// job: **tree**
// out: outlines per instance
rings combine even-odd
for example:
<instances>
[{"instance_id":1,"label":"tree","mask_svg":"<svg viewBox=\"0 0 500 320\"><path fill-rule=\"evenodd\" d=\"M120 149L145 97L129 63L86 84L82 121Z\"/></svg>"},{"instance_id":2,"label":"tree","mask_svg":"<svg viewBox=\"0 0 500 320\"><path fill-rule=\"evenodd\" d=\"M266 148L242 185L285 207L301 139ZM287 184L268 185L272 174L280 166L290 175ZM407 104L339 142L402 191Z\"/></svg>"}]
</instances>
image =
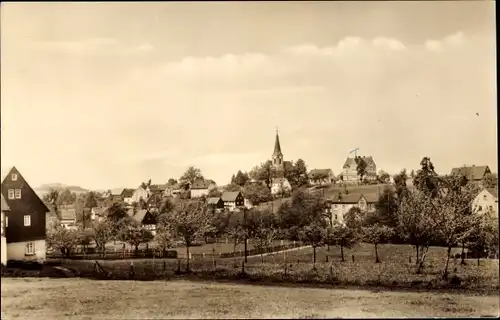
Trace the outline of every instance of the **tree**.
<instances>
[{"instance_id":1,"label":"tree","mask_svg":"<svg viewBox=\"0 0 500 320\"><path fill-rule=\"evenodd\" d=\"M240 186L244 186L250 179L248 173L242 173L240 169L234 177L231 182L233 185L233 183Z\"/></svg>"},{"instance_id":2,"label":"tree","mask_svg":"<svg viewBox=\"0 0 500 320\"><path fill-rule=\"evenodd\" d=\"M497 188L498 186L498 174L496 173L488 173L490 174L486 174L482 181L484 187L487 188Z\"/></svg>"},{"instance_id":3,"label":"tree","mask_svg":"<svg viewBox=\"0 0 500 320\"><path fill-rule=\"evenodd\" d=\"M175 247L175 236L172 229L168 226L164 226L160 225L157 228L155 237L153 237L162 253L163 256L166 251L167 249Z\"/></svg>"},{"instance_id":4,"label":"tree","mask_svg":"<svg viewBox=\"0 0 500 320\"><path fill-rule=\"evenodd\" d=\"M222 192L217 188L212 188L214 189L209 190L208 197L220 197L222 196Z\"/></svg>"},{"instance_id":5,"label":"tree","mask_svg":"<svg viewBox=\"0 0 500 320\"><path fill-rule=\"evenodd\" d=\"M224 189L225 189L225 191L231 192L240 191L242 189L240 185L236 184L231 184L227 185Z\"/></svg>"},{"instance_id":6,"label":"tree","mask_svg":"<svg viewBox=\"0 0 500 320\"><path fill-rule=\"evenodd\" d=\"M111 223L108 221L97 221L93 223L90 235L94 240L96 244L96 247L101 253L103 256L105 253L105 246L113 237L113 229Z\"/></svg>"},{"instance_id":7,"label":"tree","mask_svg":"<svg viewBox=\"0 0 500 320\"><path fill-rule=\"evenodd\" d=\"M343 218L345 225L349 228L353 230L359 231L360 230L362 226L364 221L364 217L362 215L361 209L357 207L353 207L349 209L349 210L344 216Z\"/></svg>"},{"instance_id":8,"label":"tree","mask_svg":"<svg viewBox=\"0 0 500 320\"><path fill-rule=\"evenodd\" d=\"M182 237L186 246L187 263L186 270L189 271L189 249L192 245L197 237L200 237L213 229L211 222L213 218L213 211L208 208L205 203L197 200L190 200L186 201L179 201L168 220L168 225L172 228L174 233Z\"/></svg>"},{"instance_id":9,"label":"tree","mask_svg":"<svg viewBox=\"0 0 500 320\"><path fill-rule=\"evenodd\" d=\"M179 182L175 179L173 178L170 178L167 183L168 186L173 186Z\"/></svg>"},{"instance_id":10,"label":"tree","mask_svg":"<svg viewBox=\"0 0 500 320\"><path fill-rule=\"evenodd\" d=\"M381 225L377 224L362 227L361 231L361 235L364 242L369 243L374 245L376 258L376 263L380 263L378 252L378 246L386 241L391 237L393 233L393 229L386 226Z\"/></svg>"},{"instance_id":11,"label":"tree","mask_svg":"<svg viewBox=\"0 0 500 320\"><path fill-rule=\"evenodd\" d=\"M144 189L146 189L151 186L152 180L150 179L146 182L142 182L140 186Z\"/></svg>"},{"instance_id":12,"label":"tree","mask_svg":"<svg viewBox=\"0 0 500 320\"><path fill-rule=\"evenodd\" d=\"M379 183L386 184L390 182L390 177L389 173L386 172L382 170L380 170L378 175L377 178Z\"/></svg>"},{"instance_id":13,"label":"tree","mask_svg":"<svg viewBox=\"0 0 500 320\"><path fill-rule=\"evenodd\" d=\"M120 231L121 233L121 239L122 239L131 245L135 247L135 250L137 253L139 245L143 243L147 243L154 238L151 231L147 230L141 226L138 222L134 221L130 221L128 225Z\"/></svg>"},{"instance_id":14,"label":"tree","mask_svg":"<svg viewBox=\"0 0 500 320\"><path fill-rule=\"evenodd\" d=\"M125 207L122 204L118 203L114 203L114 204L110 206L107 210L107 219L115 223L119 221L123 218L127 217L127 211Z\"/></svg>"},{"instance_id":15,"label":"tree","mask_svg":"<svg viewBox=\"0 0 500 320\"><path fill-rule=\"evenodd\" d=\"M407 190L407 186L406 182L408 178L408 176L406 170L407 169L403 169L399 172L401 173L396 174L393 176L394 184L396 188L396 192L398 199L402 199L403 195Z\"/></svg>"},{"instance_id":16,"label":"tree","mask_svg":"<svg viewBox=\"0 0 500 320\"><path fill-rule=\"evenodd\" d=\"M85 195L85 200L84 207L87 208L91 209L97 206L97 202L95 192L91 191Z\"/></svg>"},{"instance_id":17,"label":"tree","mask_svg":"<svg viewBox=\"0 0 500 320\"><path fill-rule=\"evenodd\" d=\"M398 207L398 203L397 196L394 190L388 186L386 186L380 195L378 200L375 204L376 216L380 224L385 225L389 227L395 228L398 223L397 215Z\"/></svg>"},{"instance_id":18,"label":"tree","mask_svg":"<svg viewBox=\"0 0 500 320\"><path fill-rule=\"evenodd\" d=\"M311 176L311 178L315 183L319 183L321 187L323 181L329 177L328 173L320 171L321 172L316 172L315 174Z\"/></svg>"},{"instance_id":19,"label":"tree","mask_svg":"<svg viewBox=\"0 0 500 320\"><path fill-rule=\"evenodd\" d=\"M294 191L289 202L287 202L280 207L280 219L281 217L280 225L282 229L290 229L293 227L301 228L314 222L323 221L326 225L325 207L326 209L325 200L319 193L314 193L305 189L299 189ZM295 240L292 232L291 234L290 232L291 240Z\"/></svg>"},{"instance_id":20,"label":"tree","mask_svg":"<svg viewBox=\"0 0 500 320\"><path fill-rule=\"evenodd\" d=\"M434 226L432 216L434 208L431 203L432 199L420 190L408 190L400 201L397 211L397 222L396 229L400 235L404 238L405 242L415 247L416 251L416 258L415 262L417 266L417 273L420 273L427 255L429 247L435 238L434 233ZM420 252L422 255L418 256Z\"/></svg>"},{"instance_id":21,"label":"tree","mask_svg":"<svg viewBox=\"0 0 500 320\"><path fill-rule=\"evenodd\" d=\"M57 204L58 206L62 205L66 205L73 204L76 200L76 194L73 193L72 194L70 190L66 188L61 192L59 194L57 198Z\"/></svg>"},{"instance_id":22,"label":"tree","mask_svg":"<svg viewBox=\"0 0 500 320\"><path fill-rule=\"evenodd\" d=\"M349 249L356 245L359 239L355 231L345 225L340 224L336 223L332 227L328 228L325 242L329 245L339 246L341 250L341 261L343 262L345 261L344 256L344 247Z\"/></svg>"},{"instance_id":23,"label":"tree","mask_svg":"<svg viewBox=\"0 0 500 320\"><path fill-rule=\"evenodd\" d=\"M257 205L262 203L267 202L272 200L272 196L269 188L266 186L260 183L253 183L251 184L247 184L244 189L243 194L244 197L250 201L253 205Z\"/></svg>"},{"instance_id":24,"label":"tree","mask_svg":"<svg viewBox=\"0 0 500 320\"><path fill-rule=\"evenodd\" d=\"M59 195L59 191L55 189L51 189L48 194L44 195L43 200L49 204L50 205L51 205L55 212L58 219L61 219L60 213L58 209L58 205L59 201L58 202Z\"/></svg>"},{"instance_id":25,"label":"tree","mask_svg":"<svg viewBox=\"0 0 500 320\"><path fill-rule=\"evenodd\" d=\"M195 181L199 179L204 179L200 169L193 167L195 166L190 166L186 171L181 177L179 180L182 183L186 183L193 184L194 182Z\"/></svg>"},{"instance_id":26,"label":"tree","mask_svg":"<svg viewBox=\"0 0 500 320\"><path fill-rule=\"evenodd\" d=\"M420 166L421 164L421 169L417 171L417 173L413 181L414 186L418 189L428 194L433 197L436 197L438 192L438 174L434 171L434 166L429 157L424 157L421 161Z\"/></svg>"},{"instance_id":27,"label":"tree","mask_svg":"<svg viewBox=\"0 0 500 320\"><path fill-rule=\"evenodd\" d=\"M60 251L62 255L66 256L70 256L73 249L77 246L78 242L78 237L76 231L67 229L57 225L57 227L48 231L47 238L47 246L56 250Z\"/></svg>"},{"instance_id":28,"label":"tree","mask_svg":"<svg viewBox=\"0 0 500 320\"><path fill-rule=\"evenodd\" d=\"M277 226L276 222L275 217L272 213L266 210L263 211L253 210L250 214L249 220L253 223L249 233L254 241L253 242L254 246L260 251L262 264L264 262L263 258L263 254L265 250L271 247L278 234Z\"/></svg>"},{"instance_id":29,"label":"tree","mask_svg":"<svg viewBox=\"0 0 500 320\"><path fill-rule=\"evenodd\" d=\"M358 156L354 158L357 166L356 168L358 176L360 177L360 181L362 181L364 176L366 175L367 164L364 160L364 159L359 156Z\"/></svg>"},{"instance_id":30,"label":"tree","mask_svg":"<svg viewBox=\"0 0 500 320\"><path fill-rule=\"evenodd\" d=\"M478 225L480 221L479 215L473 214L472 207L473 201L479 192L479 188L471 183L467 183L464 187L464 182L463 177L458 176L454 176L441 180L442 185L439 189L437 194L431 202L433 209L431 219L433 220L434 230L439 239L447 248L447 257L443 272L443 278L447 278L450 255L452 247L465 241L473 232Z\"/></svg>"},{"instance_id":31,"label":"tree","mask_svg":"<svg viewBox=\"0 0 500 320\"><path fill-rule=\"evenodd\" d=\"M249 175L252 179L260 181L264 181L268 187L270 187L273 176L273 167L272 162L269 160L255 167L250 171Z\"/></svg>"},{"instance_id":32,"label":"tree","mask_svg":"<svg viewBox=\"0 0 500 320\"><path fill-rule=\"evenodd\" d=\"M480 259L484 254L486 252L490 253L492 252L496 252L498 247L498 227L495 223L494 219L483 213L478 219L477 223L477 227L473 229L471 234L467 237L467 241L466 245L470 250L476 254L477 261L477 265L480 266ZM464 258L462 255L462 259Z\"/></svg>"},{"instance_id":33,"label":"tree","mask_svg":"<svg viewBox=\"0 0 500 320\"><path fill-rule=\"evenodd\" d=\"M247 235L246 231L245 220L245 213L242 211L236 211L228 214L228 219L227 232L228 236L232 239L233 243L233 252L236 252L237 245L242 243Z\"/></svg>"},{"instance_id":34,"label":"tree","mask_svg":"<svg viewBox=\"0 0 500 320\"><path fill-rule=\"evenodd\" d=\"M316 270L315 266L316 260L316 249L324 245L324 243L326 236L326 230L324 224L320 223L313 223L305 226L300 229L299 234L299 239L313 248L313 269Z\"/></svg>"}]
</instances>

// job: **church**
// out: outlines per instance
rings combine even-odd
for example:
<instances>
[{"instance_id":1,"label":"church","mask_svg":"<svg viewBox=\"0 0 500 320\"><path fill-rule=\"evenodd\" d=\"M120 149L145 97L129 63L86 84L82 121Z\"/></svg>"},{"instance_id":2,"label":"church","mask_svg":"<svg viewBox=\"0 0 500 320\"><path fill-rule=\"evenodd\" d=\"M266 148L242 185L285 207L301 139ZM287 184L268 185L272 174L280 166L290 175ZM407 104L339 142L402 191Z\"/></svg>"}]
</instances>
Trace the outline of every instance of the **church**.
<instances>
[{"instance_id":1,"label":"church","mask_svg":"<svg viewBox=\"0 0 500 320\"><path fill-rule=\"evenodd\" d=\"M286 161L283 161L283 154L281 150L280 142L279 137L278 130L276 130L276 136L275 143L274 152L272 156L272 167L273 165L274 176L271 181L271 191L272 195L282 195L291 191L292 188L291 185L285 176L285 169Z\"/></svg>"}]
</instances>

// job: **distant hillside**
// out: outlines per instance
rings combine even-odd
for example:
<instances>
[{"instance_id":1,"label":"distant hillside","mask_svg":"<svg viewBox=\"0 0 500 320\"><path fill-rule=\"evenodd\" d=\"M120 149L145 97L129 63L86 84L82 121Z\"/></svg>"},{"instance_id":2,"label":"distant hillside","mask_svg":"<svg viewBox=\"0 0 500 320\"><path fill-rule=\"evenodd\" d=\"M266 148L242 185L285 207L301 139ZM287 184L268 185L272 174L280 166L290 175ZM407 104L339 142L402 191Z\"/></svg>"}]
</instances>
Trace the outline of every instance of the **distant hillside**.
<instances>
[{"instance_id":1,"label":"distant hillside","mask_svg":"<svg viewBox=\"0 0 500 320\"><path fill-rule=\"evenodd\" d=\"M78 194L76 195L90 191L88 190L78 186L65 185L60 183L52 183L50 184L45 184L38 187L35 187L34 190L39 196L42 196L48 193L53 189L60 191L66 190L67 188L70 192Z\"/></svg>"}]
</instances>

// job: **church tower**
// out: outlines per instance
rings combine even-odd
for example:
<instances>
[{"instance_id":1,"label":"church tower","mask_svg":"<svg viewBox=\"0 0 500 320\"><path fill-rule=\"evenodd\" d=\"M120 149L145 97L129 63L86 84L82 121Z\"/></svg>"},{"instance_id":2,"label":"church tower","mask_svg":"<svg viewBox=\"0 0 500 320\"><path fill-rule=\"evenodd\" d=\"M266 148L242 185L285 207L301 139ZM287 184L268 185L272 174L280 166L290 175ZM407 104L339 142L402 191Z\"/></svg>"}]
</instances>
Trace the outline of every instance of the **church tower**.
<instances>
[{"instance_id":1,"label":"church tower","mask_svg":"<svg viewBox=\"0 0 500 320\"><path fill-rule=\"evenodd\" d=\"M272 156L272 164L274 169L279 177L283 176L284 172L284 168L283 155L281 151L281 148L279 138L278 130L276 130L276 136L275 143L274 152Z\"/></svg>"}]
</instances>

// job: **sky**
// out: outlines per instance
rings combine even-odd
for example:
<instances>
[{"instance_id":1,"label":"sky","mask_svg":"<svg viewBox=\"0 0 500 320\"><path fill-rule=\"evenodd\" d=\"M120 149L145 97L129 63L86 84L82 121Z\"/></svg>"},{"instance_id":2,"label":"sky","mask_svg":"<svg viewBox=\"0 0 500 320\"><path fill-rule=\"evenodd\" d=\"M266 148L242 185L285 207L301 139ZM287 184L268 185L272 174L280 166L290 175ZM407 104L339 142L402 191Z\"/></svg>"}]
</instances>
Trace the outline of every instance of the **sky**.
<instances>
[{"instance_id":1,"label":"sky","mask_svg":"<svg viewBox=\"0 0 500 320\"><path fill-rule=\"evenodd\" d=\"M373 157L378 168L393 174L403 169L418 169L421 157L430 156L438 173L449 173L452 167L467 165L488 165L497 172L495 2L423 1L419 2L260 2L98 3L1 3L1 166L3 175L15 165L32 186L56 182L96 189L134 187L151 178L154 183L165 183L169 177L178 178L191 165L201 169L204 176L224 186L239 169L246 171L271 158L277 127L285 160L304 159L309 168L331 168L337 175L352 149L359 148L358 155Z\"/></svg>"}]
</instances>

